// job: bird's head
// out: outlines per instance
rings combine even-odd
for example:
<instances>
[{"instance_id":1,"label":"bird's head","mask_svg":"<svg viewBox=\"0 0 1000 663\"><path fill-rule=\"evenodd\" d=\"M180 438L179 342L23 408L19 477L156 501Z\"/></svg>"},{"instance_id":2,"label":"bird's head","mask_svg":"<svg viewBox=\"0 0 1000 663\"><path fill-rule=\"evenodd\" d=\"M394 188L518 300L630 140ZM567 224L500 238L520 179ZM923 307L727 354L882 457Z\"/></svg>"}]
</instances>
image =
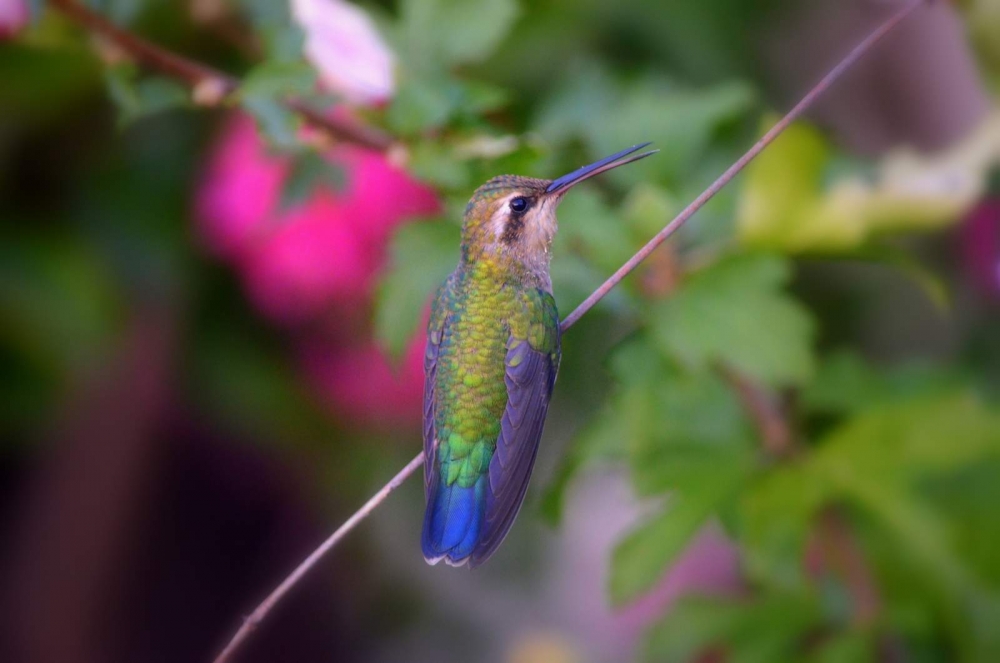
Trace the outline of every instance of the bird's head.
<instances>
[{"instance_id":1,"label":"bird's head","mask_svg":"<svg viewBox=\"0 0 1000 663\"><path fill-rule=\"evenodd\" d=\"M466 207L462 233L462 261L467 264L485 262L503 269L539 274L548 272L550 246L557 230L556 209L565 194L575 185L600 173L638 160L653 154L656 150L634 154L650 143L643 143L629 148L553 180L540 179L511 175L504 175L493 178L477 189Z\"/></svg>"}]
</instances>

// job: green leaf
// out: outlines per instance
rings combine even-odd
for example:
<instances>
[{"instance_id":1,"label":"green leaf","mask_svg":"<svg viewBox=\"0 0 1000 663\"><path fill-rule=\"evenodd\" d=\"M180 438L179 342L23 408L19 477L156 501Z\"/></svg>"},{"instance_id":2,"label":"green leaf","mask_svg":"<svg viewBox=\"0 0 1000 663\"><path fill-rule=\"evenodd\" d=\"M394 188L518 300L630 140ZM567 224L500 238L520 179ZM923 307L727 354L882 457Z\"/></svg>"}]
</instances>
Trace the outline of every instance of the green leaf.
<instances>
[{"instance_id":1,"label":"green leaf","mask_svg":"<svg viewBox=\"0 0 1000 663\"><path fill-rule=\"evenodd\" d=\"M739 496L737 529L747 575L752 580L788 590L801 590L805 581L802 564L807 542L813 530L814 517L830 498L831 492L825 482L816 479L809 464L796 461L774 467L747 487Z\"/></svg>"},{"instance_id":2,"label":"green leaf","mask_svg":"<svg viewBox=\"0 0 1000 663\"><path fill-rule=\"evenodd\" d=\"M874 170L856 165L844 170L821 131L799 122L785 131L770 147L747 167L740 193L737 221L741 240L751 247L795 253L850 253L878 234L937 229L953 222L974 202L986 162L982 158L982 144L997 144L997 128L988 122L943 154L924 156L908 153L889 153ZM775 118L768 118L766 125L770 126Z\"/></svg>"},{"instance_id":3,"label":"green leaf","mask_svg":"<svg viewBox=\"0 0 1000 663\"><path fill-rule=\"evenodd\" d=\"M289 210L305 202L317 187L322 187L331 190L338 190L344 188L346 175L343 168L336 164L331 162L318 153L310 151L297 156L292 162L292 167L283 187L280 203L281 210Z\"/></svg>"},{"instance_id":4,"label":"green leaf","mask_svg":"<svg viewBox=\"0 0 1000 663\"><path fill-rule=\"evenodd\" d=\"M596 191L581 188L565 198L559 208L560 230L555 239L554 252L561 256L571 251L578 253L605 272L616 269L633 254L635 249L628 227L617 213L608 206Z\"/></svg>"},{"instance_id":5,"label":"green leaf","mask_svg":"<svg viewBox=\"0 0 1000 663\"><path fill-rule=\"evenodd\" d=\"M448 145L443 144L439 141L427 140L413 145L410 152L409 170L416 177L439 188L452 191L463 190L475 185L470 182L468 164L457 158Z\"/></svg>"},{"instance_id":6,"label":"green leaf","mask_svg":"<svg viewBox=\"0 0 1000 663\"><path fill-rule=\"evenodd\" d=\"M305 40L305 33L299 26L293 23L267 21L259 25L257 32L261 38L268 61L288 63L302 63ZM289 3L276 3L272 2L269 4L286 5Z\"/></svg>"},{"instance_id":7,"label":"green leaf","mask_svg":"<svg viewBox=\"0 0 1000 663\"><path fill-rule=\"evenodd\" d=\"M105 72L105 80L109 95L119 110L118 123L119 129L124 129L144 117L168 110L190 107L191 103L190 96L186 88L169 79L158 77L138 79L138 70L132 64L108 68Z\"/></svg>"},{"instance_id":8,"label":"green leaf","mask_svg":"<svg viewBox=\"0 0 1000 663\"><path fill-rule=\"evenodd\" d=\"M743 118L754 109L756 101L753 89L742 81L725 82L706 88L692 89L661 81L650 81L634 88L620 100L616 99L604 123L588 127L590 142L595 152L603 155L619 150L623 146L648 139L664 149L654 157L611 175L620 181L637 182L654 178L669 182L680 182L684 180L693 162L703 157L719 129Z\"/></svg>"},{"instance_id":9,"label":"green leaf","mask_svg":"<svg viewBox=\"0 0 1000 663\"><path fill-rule=\"evenodd\" d=\"M395 134L403 136L416 135L426 130L444 125L455 110L455 90L449 88L448 82L440 79L421 79L407 78L400 85L386 113L386 121L390 130Z\"/></svg>"},{"instance_id":10,"label":"green leaf","mask_svg":"<svg viewBox=\"0 0 1000 663\"><path fill-rule=\"evenodd\" d=\"M651 589L666 572L674 560L686 547L694 535L720 507L732 497L746 479L752 467L745 455L730 454L717 457L715 462L689 467L684 481L685 487L672 495L665 510L633 531L617 544L612 555L609 583L609 591L612 602L618 605L629 602Z\"/></svg>"},{"instance_id":11,"label":"green leaf","mask_svg":"<svg viewBox=\"0 0 1000 663\"><path fill-rule=\"evenodd\" d=\"M0 244L0 344L15 348L17 354L40 367L44 372L58 376L92 369L91 364L102 357L113 339L121 314L116 283L103 256L89 251L82 244L60 240L20 240L6 233ZM26 220L22 227L30 227Z\"/></svg>"},{"instance_id":12,"label":"green leaf","mask_svg":"<svg viewBox=\"0 0 1000 663\"><path fill-rule=\"evenodd\" d=\"M446 221L408 223L397 231L392 242L389 268L379 287L376 300L375 321L376 338L395 357L399 356L423 319L422 314L432 294L457 264L459 253L459 230L455 225Z\"/></svg>"},{"instance_id":13,"label":"green leaf","mask_svg":"<svg viewBox=\"0 0 1000 663\"><path fill-rule=\"evenodd\" d=\"M505 90L488 84L471 81L462 81L443 75L432 75L424 77L407 77L402 80L385 115L386 123L393 134L404 136L415 136L453 123L477 126L483 125L481 116L485 113L497 110L508 102L509 96Z\"/></svg>"},{"instance_id":14,"label":"green leaf","mask_svg":"<svg viewBox=\"0 0 1000 663\"><path fill-rule=\"evenodd\" d=\"M297 133L301 122L299 117L276 99L265 96L245 96L243 100L243 108L253 116L259 129L271 147L284 152L295 152L302 149L302 145L299 141Z\"/></svg>"},{"instance_id":15,"label":"green leaf","mask_svg":"<svg viewBox=\"0 0 1000 663\"><path fill-rule=\"evenodd\" d=\"M651 630L641 659L661 663L689 663L710 652L724 652L727 663L766 663L795 660L797 651L806 634L820 623L819 609L814 599L808 596L779 594L769 594L752 601L728 601L693 598L684 599L658 624Z\"/></svg>"},{"instance_id":16,"label":"green leaf","mask_svg":"<svg viewBox=\"0 0 1000 663\"><path fill-rule=\"evenodd\" d=\"M1000 415L985 408L975 397L967 393L916 399L903 404L887 405L863 413L825 437L810 463L813 476L835 495L859 509L875 526L872 531L891 540L895 563L912 567L909 583L926 588L929 596L941 613L956 642L964 648L963 660L993 660L1000 651L1000 641L989 623L1000 615L1000 588L987 585L961 553L956 541L956 523L947 519L925 488L927 481L982 464L1000 461ZM1000 530L993 521L976 534L980 537L1000 538ZM972 653L978 650L992 652L988 655Z\"/></svg>"},{"instance_id":17,"label":"green leaf","mask_svg":"<svg viewBox=\"0 0 1000 663\"><path fill-rule=\"evenodd\" d=\"M307 63L303 61L282 61L270 60L253 67L242 79L239 92L243 97L257 98L280 97L291 95L307 95L316 89L317 76L313 68Z\"/></svg>"},{"instance_id":18,"label":"green leaf","mask_svg":"<svg viewBox=\"0 0 1000 663\"><path fill-rule=\"evenodd\" d=\"M802 391L802 401L808 410L825 414L845 414L876 408L886 404L906 402L915 398L954 393L963 383L962 377L952 370L941 366L915 362L888 370L879 371L864 362L862 358L854 352L844 350L833 353L822 362L815 378Z\"/></svg>"},{"instance_id":19,"label":"green leaf","mask_svg":"<svg viewBox=\"0 0 1000 663\"><path fill-rule=\"evenodd\" d=\"M135 20L146 7L151 4L149 0L89 0L86 4L90 5L97 11L104 15L110 20L118 24L128 24Z\"/></svg>"},{"instance_id":20,"label":"green leaf","mask_svg":"<svg viewBox=\"0 0 1000 663\"><path fill-rule=\"evenodd\" d=\"M806 663L877 663L878 659L876 658L877 644L868 633L848 632L836 636L822 644L806 659Z\"/></svg>"},{"instance_id":21,"label":"green leaf","mask_svg":"<svg viewBox=\"0 0 1000 663\"><path fill-rule=\"evenodd\" d=\"M400 27L398 36L401 59L410 70L439 71L455 65L481 61L491 54L510 29L519 13L516 0L411 0L402 4Z\"/></svg>"},{"instance_id":22,"label":"green leaf","mask_svg":"<svg viewBox=\"0 0 1000 663\"><path fill-rule=\"evenodd\" d=\"M789 278L789 264L777 258L760 255L746 255L725 259L692 275L671 298L655 306L650 313L651 332L665 352L692 368L704 368L716 362L723 362L769 385L776 386L804 383L813 373L812 339L813 323L806 310L779 289Z\"/></svg>"},{"instance_id":23,"label":"green leaf","mask_svg":"<svg viewBox=\"0 0 1000 663\"><path fill-rule=\"evenodd\" d=\"M644 433L630 436L631 466L635 488L640 495L650 495L675 489L700 490L701 473L711 473L715 467L735 464L742 467L748 465L753 451L753 436L741 406L732 390L711 373L677 374L665 370L654 386L633 387L623 400L648 401Z\"/></svg>"},{"instance_id":24,"label":"green leaf","mask_svg":"<svg viewBox=\"0 0 1000 663\"><path fill-rule=\"evenodd\" d=\"M564 460L543 498L543 516L553 525L557 524L562 512L562 507L570 481L585 464L599 460L627 461L631 453L630 447L649 434L652 429L653 404L649 387L656 383L660 361L651 353L648 342L641 338L635 338L620 345L611 356L611 370L620 384L615 393L575 438Z\"/></svg>"},{"instance_id":25,"label":"green leaf","mask_svg":"<svg viewBox=\"0 0 1000 663\"><path fill-rule=\"evenodd\" d=\"M549 141L560 143L577 136L582 137L596 158L641 141L651 141L665 149L654 157L608 174L609 178L622 182L656 181L677 184L687 178L693 164L702 159L720 129L743 118L754 108L755 98L752 88L741 82L728 82L700 89L687 88L661 78L643 78L626 85L619 85L600 65L587 65L565 77L565 81L547 100L535 124L535 130Z\"/></svg>"}]
</instances>

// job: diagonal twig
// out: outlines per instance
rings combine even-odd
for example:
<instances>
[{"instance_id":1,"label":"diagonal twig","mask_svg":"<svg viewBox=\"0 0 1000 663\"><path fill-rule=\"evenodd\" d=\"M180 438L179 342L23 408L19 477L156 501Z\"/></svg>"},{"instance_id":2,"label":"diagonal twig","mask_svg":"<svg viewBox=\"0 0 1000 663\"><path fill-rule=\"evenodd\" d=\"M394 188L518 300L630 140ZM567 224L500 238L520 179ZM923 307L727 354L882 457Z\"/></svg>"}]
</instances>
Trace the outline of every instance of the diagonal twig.
<instances>
[{"instance_id":1,"label":"diagonal twig","mask_svg":"<svg viewBox=\"0 0 1000 663\"><path fill-rule=\"evenodd\" d=\"M631 272L661 244L677 230L740 172L754 158L773 141L846 71L897 25L926 0L914 0L898 10L861 42L814 87L746 153L728 169L711 185L562 321L561 330L566 331ZM215 663L224 663L230 660L234 651L266 617L270 611L307 572L348 533L377 508L388 495L422 465L424 458L422 451L402 469L399 473L303 562L258 606L237 632L220 655L215 659Z\"/></svg>"},{"instance_id":2,"label":"diagonal twig","mask_svg":"<svg viewBox=\"0 0 1000 663\"><path fill-rule=\"evenodd\" d=\"M106 39L145 67L158 71L192 88L198 100L207 105L217 105L238 90L240 83L238 79L160 47L122 28L75 0L49 0L49 4L60 12L92 33ZM285 106L300 116L311 125L323 131L336 141L346 142L380 151L387 151L395 143L391 137L371 127L359 125L348 120L329 116L298 99L289 98L282 101Z\"/></svg>"}]
</instances>

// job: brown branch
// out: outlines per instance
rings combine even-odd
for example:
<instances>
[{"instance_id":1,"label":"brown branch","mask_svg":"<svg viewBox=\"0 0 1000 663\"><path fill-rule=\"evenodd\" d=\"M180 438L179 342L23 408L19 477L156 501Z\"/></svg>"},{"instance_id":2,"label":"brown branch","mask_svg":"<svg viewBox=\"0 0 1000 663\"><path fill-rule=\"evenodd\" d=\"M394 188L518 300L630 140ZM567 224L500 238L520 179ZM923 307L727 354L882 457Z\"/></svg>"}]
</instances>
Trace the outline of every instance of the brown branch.
<instances>
[{"instance_id":1,"label":"brown branch","mask_svg":"<svg viewBox=\"0 0 1000 663\"><path fill-rule=\"evenodd\" d=\"M882 600L872 571L849 523L841 512L835 508L829 508L820 514L816 534L817 540L824 563L831 570L842 577L852 601L852 621L856 627L865 628L874 624L881 610Z\"/></svg>"},{"instance_id":2,"label":"brown branch","mask_svg":"<svg viewBox=\"0 0 1000 663\"><path fill-rule=\"evenodd\" d=\"M192 88L196 101L205 105L219 105L237 91L240 85L239 80L222 72L169 51L121 28L75 0L50 0L50 4L63 14L92 33L106 39L143 66L160 72ZM395 144L392 138L373 128L360 126L352 121L329 116L297 99L286 99L283 105L298 114L311 125L327 134L332 140L349 143L384 152Z\"/></svg>"},{"instance_id":3,"label":"brown branch","mask_svg":"<svg viewBox=\"0 0 1000 663\"><path fill-rule=\"evenodd\" d=\"M230 660L237 647L257 628L270 611L299 580L332 548L358 524L374 511L382 502L412 474L424 464L422 451L404 467L399 473L368 500L363 507L356 512L346 521L325 541L316 549L264 600L244 622L240 628L215 661L219 663Z\"/></svg>"},{"instance_id":4,"label":"brown branch","mask_svg":"<svg viewBox=\"0 0 1000 663\"><path fill-rule=\"evenodd\" d=\"M925 0L916 0L898 11L856 47L742 157L686 208L566 318L561 323L561 331L566 331L651 253L680 227L797 118L841 75L856 62L877 42ZM263 620L274 606L312 567L348 533L376 509L396 487L417 471L424 459L421 452L342 526L289 575L249 617L215 661L221 663L231 660L232 653ZM762 419L770 420L770 410L759 408ZM774 424L768 423L768 435L775 435ZM756 390L754 393L754 412L758 410Z\"/></svg>"},{"instance_id":5,"label":"brown branch","mask_svg":"<svg viewBox=\"0 0 1000 663\"><path fill-rule=\"evenodd\" d=\"M777 457L787 456L795 450L795 438L784 406L779 396L731 367L722 365L718 371L736 391L740 398L743 408L753 421L759 431L764 449L771 455Z\"/></svg>"}]
</instances>

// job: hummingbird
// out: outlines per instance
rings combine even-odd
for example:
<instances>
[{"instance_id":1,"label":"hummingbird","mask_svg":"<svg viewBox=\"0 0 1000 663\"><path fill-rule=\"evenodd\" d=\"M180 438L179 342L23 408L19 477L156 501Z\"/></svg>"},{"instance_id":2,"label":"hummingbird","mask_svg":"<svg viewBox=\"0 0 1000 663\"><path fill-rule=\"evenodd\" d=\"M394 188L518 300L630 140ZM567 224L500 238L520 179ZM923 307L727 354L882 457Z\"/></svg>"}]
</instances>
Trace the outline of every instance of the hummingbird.
<instances>
[{"instance_id":1,"label":"hummingbird","mask_svg":"<svg viewBox=\"0 0 1000 663\"><path fill-rule=\"evenodd\" d=\"M507 175L495 177L477 189L465 209L459 265L435 293L427 334L423 419L425 510L422 535L422 552L429 565L443 560L450 565L475 567L485 562L503 542L524 500L560 362L560 322L549 273L551 244L557 229L556 208L570 188L598 174L652 155L656 150L639 153L649 142L631 147L553 180Z\"/></svg>"}]
</instances>

